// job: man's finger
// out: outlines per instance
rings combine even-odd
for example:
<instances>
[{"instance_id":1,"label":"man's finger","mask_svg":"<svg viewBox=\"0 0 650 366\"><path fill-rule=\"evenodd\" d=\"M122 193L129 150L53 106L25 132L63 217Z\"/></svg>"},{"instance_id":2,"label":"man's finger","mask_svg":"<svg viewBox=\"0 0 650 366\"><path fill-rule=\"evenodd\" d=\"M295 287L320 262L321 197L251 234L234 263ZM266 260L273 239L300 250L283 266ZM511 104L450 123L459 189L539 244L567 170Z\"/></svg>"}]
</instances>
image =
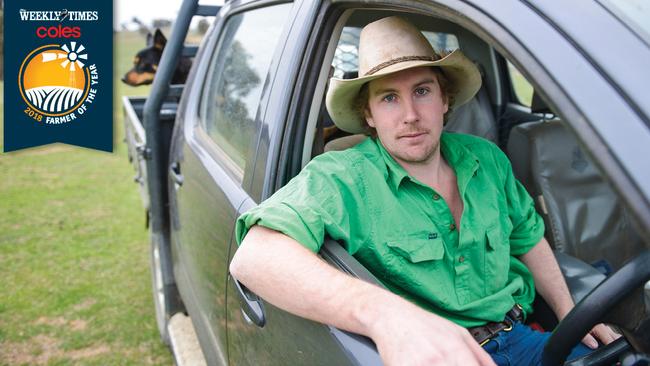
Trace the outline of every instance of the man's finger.
<instances>
[{"instance_id":1,"label":"man's finger","mask_svg":"<svg viewBox=\"0 0 650 366\"><path fill-rule=\"evenodd\" d=\"M606 345L610 343L614 340L613 335L609 332L607 330L599 329L598 331L594 332L594 336L602 343Z\"/></svg>"},{"instance_id":2,"label":"man's finger","mask_svg":"<svg viewBox=\"0 0 650 366\"><path fill-rule=\"evenodd\" d=\"M603 324L599 324L594 327L591 333L598 338L603 344L608 344L621 337L620 335L614 332L610 327Z\"/></svg>"},{"instance_id":3,"label":"man's finger","mask_svg":"<svg viewBox=\"0 0 650 366\"><path fill-rule=\"evenodd\" d=\"M598 347L598 343L594 337L590 334L588 334L583 338L582 343L585 344L587 346L592 349L596 349Z\"/></svg>"}]
</instances>

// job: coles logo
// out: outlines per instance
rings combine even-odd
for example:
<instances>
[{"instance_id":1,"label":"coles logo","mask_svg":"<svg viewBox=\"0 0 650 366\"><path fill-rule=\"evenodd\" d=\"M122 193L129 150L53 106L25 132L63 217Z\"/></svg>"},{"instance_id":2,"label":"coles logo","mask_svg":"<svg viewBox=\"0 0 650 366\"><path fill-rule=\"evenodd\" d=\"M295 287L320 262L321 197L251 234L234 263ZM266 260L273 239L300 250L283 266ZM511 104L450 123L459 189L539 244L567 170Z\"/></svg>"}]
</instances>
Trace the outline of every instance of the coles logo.
<instances>
[{"instance_id":1,"label":"coles logo","mask_svg":"<svg viewBox=\"0 0 650 366\"><path fill-rule=\"evenodd\" d=\"M84 46L74 41L62 45L52 44L39 47L30 52L24 60L20 69L18 81L20 93L27 106L24 112L37 121L55 124L69 122L76 118L74 111L78 114L83 114L86 109L85 102L91 103L94 96L94 89L91 89L91 84L96 84L97 72L94 65L87 66L89 57Z\"/></svg>"},{"instance_id":2,"label":"coles logo","mask_svg":"<svg viewBox=\"0 0 650 366\"><path fill-rule=\"evenodd\" d=\"M49 27L41 26L36 29L36 35L40 38L81 38L81 28L77 26L73 27L58 25L58 27L53 26Z\"/></svg>"}]
</instances>

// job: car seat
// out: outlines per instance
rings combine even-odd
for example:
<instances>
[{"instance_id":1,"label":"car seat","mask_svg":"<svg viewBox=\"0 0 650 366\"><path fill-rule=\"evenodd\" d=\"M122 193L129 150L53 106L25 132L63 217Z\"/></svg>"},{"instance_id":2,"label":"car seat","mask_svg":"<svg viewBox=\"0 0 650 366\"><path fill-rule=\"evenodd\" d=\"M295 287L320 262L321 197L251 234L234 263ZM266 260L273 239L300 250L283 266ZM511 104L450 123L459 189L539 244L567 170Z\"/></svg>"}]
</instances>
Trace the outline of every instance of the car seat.
<instances>
[{"instance_id":1,"label":"car seat","mask_svg":"<svg viewBox=\"0 0 650 366\"><path fill-rule=\"evenodd\" d=\"M508 145L508 152L511 159L514 173L535 200L539 211L543 216L546 226L546 237L554 248L589 263L605 260L614 270L620 268L627 259L643 250L643 242L632 226L629 215L610 186L602 177L597 168L584 152L577 141L560 120L554 119L526 123L516 126L511 130Z\"/></svg>"}]
</instances>

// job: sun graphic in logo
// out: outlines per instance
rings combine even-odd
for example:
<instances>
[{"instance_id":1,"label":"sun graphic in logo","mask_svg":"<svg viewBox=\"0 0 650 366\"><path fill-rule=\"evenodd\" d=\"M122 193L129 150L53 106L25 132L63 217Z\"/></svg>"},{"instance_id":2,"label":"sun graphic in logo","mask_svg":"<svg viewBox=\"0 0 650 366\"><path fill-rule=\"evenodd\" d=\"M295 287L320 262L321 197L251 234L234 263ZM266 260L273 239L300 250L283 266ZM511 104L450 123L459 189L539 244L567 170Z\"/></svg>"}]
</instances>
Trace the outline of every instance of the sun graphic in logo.
<instances>
[{"instance_id":1,"label":"sun graphic in logo","mask_svg":"<svg viewBox=\"0 0 650 366\"><path fill-rule=\"evenodd\" d=\"M87 95L90 84L89 70L84 67L88 57L84 46L71 41L69 45L48 45L40 47L31 52L24 60L19 73L19 87L24 100L33 108L46 115L53 116L60 116L71 112L81 104Z\"/></svg>"}]
</instances>

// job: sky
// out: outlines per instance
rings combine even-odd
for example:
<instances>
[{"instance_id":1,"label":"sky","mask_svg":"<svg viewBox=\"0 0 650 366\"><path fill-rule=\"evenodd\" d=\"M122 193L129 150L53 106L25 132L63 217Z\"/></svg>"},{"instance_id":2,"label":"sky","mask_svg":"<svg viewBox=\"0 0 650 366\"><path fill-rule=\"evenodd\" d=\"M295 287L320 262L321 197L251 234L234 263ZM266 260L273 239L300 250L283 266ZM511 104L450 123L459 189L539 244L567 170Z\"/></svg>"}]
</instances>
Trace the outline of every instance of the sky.
<instances>
[{"instance_id":1,"label":"sky","mask_svg":"<svg viewBox=\"0 0 650 366\"><path fill-rule=\"evenodd\" d=\"M154 19L158 18L173 19L177 14L182 2L181 0L115 0L114 29L120 29L120 25L124 23L129 23L134 16L138 17L139 19L148 24ZM203 5L218 5L223 4L223 0L200 0L199 3Z\"/></svg>"}]
</instances>

